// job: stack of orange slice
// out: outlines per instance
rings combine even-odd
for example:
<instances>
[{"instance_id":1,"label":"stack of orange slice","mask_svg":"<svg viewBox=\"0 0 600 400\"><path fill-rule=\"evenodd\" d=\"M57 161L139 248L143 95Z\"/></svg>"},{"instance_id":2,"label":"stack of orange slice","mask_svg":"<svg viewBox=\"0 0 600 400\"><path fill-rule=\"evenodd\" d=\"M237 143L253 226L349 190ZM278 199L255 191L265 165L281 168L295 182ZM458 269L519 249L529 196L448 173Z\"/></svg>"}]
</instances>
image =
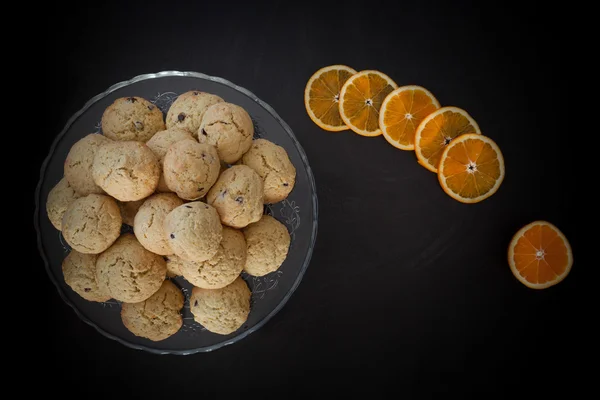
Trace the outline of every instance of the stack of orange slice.
<instances>
[{"instance_id":1,"label":"stack of orange slice","mask_svg":"<svg viewBox=\"0 0 600 400\"><path fill-rule=\"evenodd\" d=\"M503 182L505 172L502 152L492 140L482 135L478 123L465 111L457 107L442 107L434 95L424 87L413 85L399 87L387 74L374 70L357 71L345 65L333 65L318 70L309 80L305 89L305 106L309 116L317 125L328 131L341 131L349 129L362 136L371 137L382 135L393 146L402 150L414 150L419 164L437 174L442 189L451 197L463 203L477 203L493 195Z\"/></svg>"}]
</instances>

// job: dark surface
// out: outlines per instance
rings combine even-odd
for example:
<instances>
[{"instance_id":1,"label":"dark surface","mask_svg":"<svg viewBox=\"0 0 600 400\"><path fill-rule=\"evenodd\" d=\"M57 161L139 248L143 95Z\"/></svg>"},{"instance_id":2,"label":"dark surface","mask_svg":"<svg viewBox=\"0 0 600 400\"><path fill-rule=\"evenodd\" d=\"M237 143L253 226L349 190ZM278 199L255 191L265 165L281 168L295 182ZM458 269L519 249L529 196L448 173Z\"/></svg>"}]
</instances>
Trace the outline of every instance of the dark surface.
<instances>
[{"instance_id":1,"label":"dark surface","mask_svg":"<svg viewBox=\"0 0 600 400\"><path fill-rule=\"evenodd\" d=\"M271 105L292 128L308 156L315 175L320 206L318 239L312 262L301 284L284 309L258 332L236 344L211 353L186 357L158 356L132 350L103 337L84 323L62 302L38 258L31 279L44 303L38 326L48 323L49 329L36 329L36 342L44 343L36 363L44 372L83 387L110 390L113 383L142 395L195 391L210 398L213 394L279 395L287 385L316 394L321 383L329 383L336 391L364 389L377 394L388 382L398 393L499 392L522 386L539 390L578 387L568 374L578 370L579 349L585 349L577 295L583 283L573 198L581 193L567 168L575 167L573 142L565 141L560 108L563 72L554 47L565 33L556 13L543 16L533 9L500 5L482 9L480 3L469 6L399 4L397 9L387 9L373 0L358 7L312 8L307 5L289 11L283 6L248 6L238 9L221 1L192 5L101 5L79 10L70 8L64 19L47 19L47 33L39 38L45 45L46 92L51 95L34 169L40 164L52 140L70 116L90 98L115 83L139 74L171 69L197 71L227 79L246 88ZM317 68L336 63L383 71L401 84L419 84L431 90L442 104L464 107L504 152L507 177L497 194L477 205L461 205L442 193L434 174L417 165L414 154L395 149L382 138L364 138L349 132L328 134L314 125L304 111L303 92L306 81ZM522 226L539 218L556 224L570 240L576 260L570 275L558 286L542 291L530 290L515 280L506 262L506 249L513 234ZM35 169L31 174L32 188L38 179Z\"/></svg>"}]
</instances>

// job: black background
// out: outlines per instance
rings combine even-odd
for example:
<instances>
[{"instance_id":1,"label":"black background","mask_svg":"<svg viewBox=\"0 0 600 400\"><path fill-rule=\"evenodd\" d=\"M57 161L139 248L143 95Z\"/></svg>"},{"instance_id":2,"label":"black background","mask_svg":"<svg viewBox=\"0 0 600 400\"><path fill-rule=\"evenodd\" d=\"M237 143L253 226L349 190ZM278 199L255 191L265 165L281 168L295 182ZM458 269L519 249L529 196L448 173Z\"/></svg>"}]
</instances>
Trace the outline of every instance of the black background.
<instances>
[{"instance_id":1,"label":"black background","mask_svg":"<svg viewBox=\"0 0 600 400\"><path fill-rule=\"evenodd\" d=\"M338 392L365 388L373 395L390 386L400 393L499 392L521 387L553 391L573 384L570 373L576 372L582 326L576 298L583 278L578 258L578 234L574 215L576 183L569 178L568 166L574 165L575 145L560 139L565 128L560 123L563 68L554 46L564 36L559 9L542 16L536 9L506 4L425 4L369 1L355 6L349 3L291 6L288 2L238 5L224 2L169 3L125 2L54 9L56 16L46 20L46 33L38 38L45 45L45 92L52 94L31 175L32 189L50 144L72 114L90 98L112 85L140 74L169 70L196 71L225 78L246 88L271 105L292 128L308 156L316 178L320 209L318 238L312 261L303 281L286 306L268 324L241 342L210 353L187 356L159 356L132 350L106 338L81 321L60 298L35 254L32 281L44 303L41 324L47 324L36 366L76 387L98 391L119 389L140 395L179 394L189 390L202 395L283 395L304 390L314 394L323 383ZM496 141L504 153L507 177L497 194L477 205L461 205L443 194L434 175L418 165L413 153L396 150L381 138L364 138L350 132L328 133L315 126L304 111L303 92L307 79L320 67L340 63L359 69L378 69L392 77L399 85L418 84L429 88L442 104L465 108L478 122L483 133ZM556 224L570 240L576 260L570 275L556 287L541 291L529 290L513 277L506 262L507 243L520 227L539 218Z\"/></svg>"}]
</instances>

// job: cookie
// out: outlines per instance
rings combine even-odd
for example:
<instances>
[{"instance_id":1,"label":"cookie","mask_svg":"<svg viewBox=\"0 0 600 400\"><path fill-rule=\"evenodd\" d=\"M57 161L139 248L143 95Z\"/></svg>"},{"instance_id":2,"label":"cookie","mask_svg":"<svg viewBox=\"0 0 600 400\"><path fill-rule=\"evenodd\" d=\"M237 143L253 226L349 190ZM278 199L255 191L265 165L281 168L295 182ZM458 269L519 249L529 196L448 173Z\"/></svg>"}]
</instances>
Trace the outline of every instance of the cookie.
<instances>
[{"instance_id":1,"label":"cookie","mask_svg":"<svg viewBox=\"0 0 600 400\"><path fill-rule=\"evenodd\" d=\"M264 139L256 139L248 151L242 157L241 163L248 166L258 173L264 182L264 199L265 203L274 203L282 201L287 197L294 187L296 175L296 170L289 158L284 148Z\"/></svg>"},{"instance_id":2,"label":"cookie","mask_svg":"<svg viewBox=\"0 0 600 400\"><path fill-rule=\"evenodd\" d=\"M167 185L162 172L162 164L168 148L173 144L179 141L187 139L193 139L192 134L186 130L177 128L169 129L157 132L146 144L154 153L158 158L161 169L161 174L158 185L157 191L162 192L171 192Z\"/></svg>"},{"instance_id":3,"label":"cookie","mask_svg":"<svg viewBox=\"0 0 600 400\"><path fill-rule=\"evenodd\" d=\"M242 228L260 219L263 213L263 180L250 167L243 165L235 165L222 172L217 181L209 192L206 198L207 202L216 208L223 224L235 228Z\"/></svg>"},{"instance_id":4,"label":"cookie","mask_svg":"<svg viewBox=\"0 0 600 400\"><path fill-rule=\"evenodd\" d=\"M244 271L253 276L262 276L275 271L281 266L287 256L291 240L287 228L273 217L265 215L259 221L246 227L243 231L247 245L247 256Z\"/></svg>"},{"instance_id":5,"label":"cookie","mask_svg":"<svg viewBox=\"0 0 600 400\"><path fill-rule=\"evenodd\" d=\"M112 142L101 146L96 153L92 167L94 182L110 195L121 201L134 201L142 199L153 193L157 186L160 175L160 168L158 160L149 147L139 141L125 141L123 142Z\"/></svg>"},{"instance_id":6,"label":"cookie","mask_svg":"<svg viewBox=\"0 0 600 400\"><path fill-rule=\"evenodd\" d=\"M110 299L110 296L103 292L99 287L96 280L96 261L99 255L93 254L83 254L76 251L72 250L62 262L62 270L65 283L74 291L83 298L89 301L104 302Z\"/></svg>"},{"instance_id":7,"label":"cookie","mask_svg":"<svg viewBox=\"0 0 600 400\"><path fill-rule=\"evenodd\" d=\"M106 195L90 194L90 195L76 199L67 207L62 220L62 234L67 243L74 249L81 253L90 254L97 254L102 252L111 246L119 236L122 224L122 217L118 206L114 199Z\"/></svg>"},{"instance_id":8,"label":"cookie","mask_svg":"<svg viewBox=\"0 0 600 400\"><path fill-rule=\"evenodd\" d=\"M137 141L146 142L157 132L165 129L162 111L149 101L140 97L126 97L117 99L108 107L104 111L101 122L103 134L107 137L117 141Z\"/></svg>"},{"instance_id":9,"label":"cookie","mask_svg":"<svg viewBox=\"0 0 600 400\"><path fill-rule=\"evenodd\" d=\"M159 290L166 276L166 263L162 257L147 250L139 243L133 234L122 234L111 247L99 255L96 265L96 277L100 289L115 299L127 303L137 303L147 299Z\"/></svg>"},{"instance_id":10,"label":"cookie","mask_svg":"<svg viewBox=\"0 0 600 400\"><path fill-rule=\"evenodd\" d=\"M193 139L186 139L178 142L170 146L164 158L163 165L163 171L166 183L169 189L175 192L180 197L187 200L196 200L204 196L217 180L220 168L220 164L217 152L214 146L199 143Z\"/></svg>"},{"instance_id":11,"label":"cookie","mask_svg":"<svg viewBox=\"0 0 600 400\"><path fill-rule=\"evenodd\" d=\"M163 231L166 239L174 254L185 260L201 262L209 259L215 255L219 249L219 245L222 239L222 233L223 229L216 210L211 206L199 201L184 204L172 210L166 217L163 224Z\"/></svg>"},{"instance_id":12,"label":"cookie","mask_svg":"<svg viewBox=\"0 0 600 400\"><path fill-rule=\"evenodd\" d=\"M61 230L62 228L62 218L68 206L76 199L80 197L69 184L64 176L49 192L46 203L46 209L48 217L50 221L56 229Z\"/></svg>"},{"instance_id":13,"label":"cookie","mask_svg":"<svg viewBox=\"0 0 600 400\"><path fill-rule=\"evenodd\" d=\"M217 334L226 335L234 332L240 328L246 321L250 311L250 301L251 293L245 281L239 276L232 284L220 289L205 289L194 287L190 299L190 308L195 320L209 331Z\"/></svg>"},{"instance_id":14,"label":"cookie","mask_svg":"<svg viewBox=\"0 0 600 400\"><path fill-rule=\"evenodd\" d=\"M197 132L204 114L208 107L212 105L224 101L221 97L208 93L197 91L190 91L180 95L172 104L167 113L166 122L166 127L170 129L175 127L185 129L194 134Z\"/></svg>"},{"instance_id":15,"label":"cookie","mask_svg":"<svg viewBox=\"0 0 600 400\"><path fill-rule=\"evenodd\" d=\"M134 221L134 233L139 242L148 250L159 255L168 255L173 253L163 232L163 223L166 216L169 213L175 208L183 204L183 201L174 194L170 193L155 194L146 199L136 215Z\"/></svg>"},{"instance_id":16,"label":"cookie","mask_svg":"<svg viewBox=\"0 0 600 400\"><path fill-rule=\"evenodd\" d=\"M134 219L139 209L145 200L143 199L141 200L124 202L120 201L116 201L120 209L123 223L132 227L133 227L134 223Z\"/></svg>"},{"instance_id":17,"label":"cookie","mask_svg":"<svg viewBox=\"0 0 600 400\"><path fill-rule=\"evenodd\" d=\"M147 299L143 301L135 303L123 303L121 310L121 319L126 328L136 336L143 337L155 341L161 341L175 334L183 326L183 320L180 312L184 304L184 297L181 291L176 285L169 281L164 281L159 290Z\"/></svg>"},{"instance_id":18,"label":"cookie","mask_svg":"<svg viewBox=\"0 0 600 400\"><path fill-rule=\"evenodd\" d=\"M198 131L196 134L200 143L207 143L216 146L220 159L226 163L232 164L238 161L242 156L251 147L254 130L253 122L248 114L242 107L229 103L222 102L210 106L206 111L203 117Z\"/></svg>"},{"instance_id":19,"label":"cookie","mask_svg":"<svg viewBox=\"0 0 600 400\"><path fill-rule=\"evenodd\" d=\"M239 276L243 269L246 259L246 244L244 236L241 232L231 228L223 227L223 237L217 252L213 257L203 262L182 261L180 268L181 274L188 282L197 287L208 289L218 289L226 286L231 283Z\"/></svg>"},{"instance_id":20,"label":"cookie","mask_svg":"<svg viewBox=\"0 0 600 400\"><path fill-rule=\"evenodd\" d=\"M173 278L171 277L182 276L182 266L185 261L175 254L169 255L164 257L166 262L167 272L167 276Z\"/></svg>"},{"instance_id":21,"label":"cookie","mask_svg":"<svg viewBox=\"0 0 600 400\"><path fill-rule=\"evenodd\" d=\"M89 134L75 143L71 148L65 160L64 167L64 176L67 180L72 188L81 196L86 196L93 193L98 194L103 194L104 192L94 181L92 174L92 166L95 155L101 145L111 142L111 140L100 134Z\"/></svg>"}]
</instances>

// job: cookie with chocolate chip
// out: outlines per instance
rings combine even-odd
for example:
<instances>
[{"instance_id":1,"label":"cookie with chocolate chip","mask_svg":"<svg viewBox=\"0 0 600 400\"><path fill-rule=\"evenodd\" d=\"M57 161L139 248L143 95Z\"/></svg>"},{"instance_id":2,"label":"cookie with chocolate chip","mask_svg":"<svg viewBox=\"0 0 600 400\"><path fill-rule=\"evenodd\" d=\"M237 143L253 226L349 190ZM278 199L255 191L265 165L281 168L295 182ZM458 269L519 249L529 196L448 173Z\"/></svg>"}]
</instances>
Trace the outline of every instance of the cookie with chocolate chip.
<instances>
[{"instance_id":1,"label":"cookie with chocolate chip","mask_svg":"<svg viewBox=\"0 0 600 400\"><path fill-rule=\"evenodd\" d=\"M146 99L139 97L124 97L116 100L105 110L102 119L102 130L104 135L114 140L123 141L129 141L133 140L137 141L146 142L157 132L165 129L165 125L162 111L157 107Z\"/></svg>"},{"instance_id":2,"label":"cookie with chocolate chip","mask_svg":"<svg viewBox=\"0 0 600 400\"><path fill-rule=\"evenodd\" d=\"M167 112L166 123L167 128L180 128L185 129L195 135L199 128L204 114L209 107L224 101L221 97L209 93L197 91L190 91L180 95L173 103Z\"/></svg>"}]
</instances>

